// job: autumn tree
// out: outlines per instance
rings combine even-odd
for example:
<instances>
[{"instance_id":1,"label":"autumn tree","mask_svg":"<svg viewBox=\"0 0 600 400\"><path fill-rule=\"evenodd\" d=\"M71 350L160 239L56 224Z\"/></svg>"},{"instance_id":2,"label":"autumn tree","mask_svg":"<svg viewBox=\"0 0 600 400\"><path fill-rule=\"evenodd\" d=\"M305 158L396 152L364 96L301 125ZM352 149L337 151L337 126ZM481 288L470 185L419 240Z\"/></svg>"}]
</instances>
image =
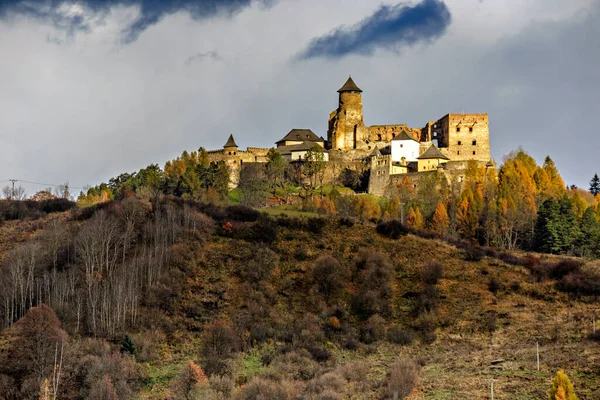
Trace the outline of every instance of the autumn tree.
<instances>
[{"instance_id":1,"label":"autumn tree","mask_svg":"<svg viewBox=\"0 0 600 400\"><path fill-rule=\"evenodd\" d=\"M449 227L450 221L447 213L446 208L443 203L439 201L435 210L432 221L432 229L440 235L443 236L447 233Z\"/></svg>"},{"instance_id":2,"label":"autumn tree","mask_svg":"<svg viewBox=\"0 0 600 400\"><path fill-rule=\"evenodd\" d=\"M31 197L31 200L36 201L43 201L48 200L55 199L58 197L54 194L53 194L50 188L46 189L44 189L37 192Z\"/></svg>"},{"instance_id":3,"label":"autumn tree","mask_svg":"<svg viewBox=\"0 0 600 400\"><path fill-rule=\"evenodd\" d=\"M201 386L208 386L208 380L202 368L192 361L184 366L178 375L171 384L171 391L175 399L190 400L200 398L198 396L198 392Z\"/></svg>"},{"instance_id":4,"label":"autumn tree","mask_svg":"<svg viewBox=\"0 0 600 400\"><path fill-rule=\"evenodd\" d=\"M578 398L575 393L574 388L568 376L563 370L559 370L553 379L551 387L548 392L550 400L577 400Z\"/></svg>"},{"instance_id":5,"label":"autumn tree","mask_svg":"<svg viewBox=\"0 0 600 400\"><path fill-rule=\"evenodd\" d=\"M424 225L424 223L422 215L418 207L410 207L408 213L406 222L407 226L414 230L418 230L423 229Z\"/></svg>"},{"instance_id":6,"label":"autumn tree","mask_svg":"<svg viewBox=\"0 0 600 400\"><path fill-rule=\"evenodd\" d=\"M312 270L313 290L316 294L323 296L324 301L328 304L333 300L337 299L343 292L347 277L346 270L335 257L328 255L321 255L315 262Z\"/></svg>"},{"instance_id":7,"label":"autumn tree","mask_svg":"<svg viewBox=\"0 0 600 400\"><path fill-rule=\"evenodd\" d=\"M61 327L61 323L52 309L45 304L41 304L32 308L8 330L9 347L5 354L6 358L0 363L5 371L16 378L22 380L29 378L34 380L39 389L45 379L51 377L57 362L58 355L63 349L69 337Z\"/></svg>"}]
</instances>

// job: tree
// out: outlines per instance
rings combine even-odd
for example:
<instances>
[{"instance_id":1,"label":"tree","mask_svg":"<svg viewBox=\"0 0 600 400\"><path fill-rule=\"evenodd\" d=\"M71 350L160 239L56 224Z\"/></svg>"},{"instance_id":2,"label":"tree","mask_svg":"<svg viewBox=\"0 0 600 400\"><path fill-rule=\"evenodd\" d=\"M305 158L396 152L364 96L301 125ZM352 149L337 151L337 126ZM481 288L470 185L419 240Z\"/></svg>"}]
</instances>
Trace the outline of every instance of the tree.
<instances>
[{"instance_id":1,"label":"tree","mask_svg":"<svg viewBox=\"0 0 600 400\"><path fill-rule=\"evenodd\" d=\"M582 220L580 229L581 233L577 246L579 249L581 255L586 256L598 256L600 251L600 224L596 218L594 207L590 206L584 213Z\"/></svg>"},{"instance_id":2,"label":"tree","mask_svg":"<svg viewBox=\"0 0 600 400\"><path fill-rule=\"evenodd\" d=\"M197 393L200 386L208 385L208 380L202 368L192 361L190 361L180 372L171 385L171 390L175 399L179 399L190 400L200 398Z\"/></svg>"},{"instance_id":3,"label":"tree","mask_svg":"<svg viewBox=\"0 0 600 400\"><path fill-rule=\"evenodd\" d=\"M116 389L113 384L112 381L108 375L104 375L104 376L93 384L89 393L88 400L118 400L119 396Z\"/></svg>"},{"instance_id":4,"label":"tree","mask_svg":"<svg viewBox=\"0 0 600 400\"><path fill-rule=\"evenodd\" d=\"M59 352L69 337L61 327L61 323L52 309L43 303L38 306L30 308L28 312L9 329L10 345L8 352L8 359L12 366L13 373L21 377L31 377L37 381L39 388L46 377L50 376L56 364L57 348Z\"/></svg>"},{"instance_id":5,"label":"tree","mask_svg":"<svg viewBox=\"0 0 600 400\"><path fill-rule=\"evenodd\" d=\"M129 335L125 335L121 341L120 352L123 354L127 353L131 355L135 355L137 351L136 345L135 344L132 339Z\"/></svg>"},{"instance_id":6,"label":"tree","mask_svg":"<svg viewBox=\"0 0 600 400\"><path fill-rule=\"evenodd\" d=\"M599 179L597 172L593 177L590 182L590 186L589 190L592 195L595 196L600 193L600 177Z\"/></svg>"},{"instance_id":7,"label":"tree","mask_svg":"<svg viewBox=\"0 0 600 400\"><path fill-rule=\"evenodd\" d=\"M304 162L303 171L304 175L308 177L310 181L311 188L314 192L318 181L321 186L321 197L323 194L323 190L322 186L325 175L326 162L325 161L325 156L323 149L320 145L315 145L310 148L307 151L304 158Z\"/></svg>"},{"instance_id":8,"label":"tree","mask_svg":"<svg viewBox=\"0 0 600 400\"><path fill-rule=\"evenodd\" d=\"M407 218L407 226L414 230L418 230L423 229L424 224L422 215L418 207L410 207L409 210Z\"/></svg>"},{"instance_id":9,"label":"tree","mask_svg":"<svg viewBox=\"0 0 600 400\"><path fill-rule=\"evenodd\" d=\"M565 195L557 202L553 197L543 202L538 211L538 215L535 230L534 244L537 249L551 253L560 253L570 250L579 238L580 235L578 222L570 199Z\"/></svg>"},{"instance_id":10,"label":"tree","mask_svg":"<svg viewBox=\"0 0 600 400\"><path fill-rule=\"evenodd\" d=\"M36 201L43 201L47 200L56 199L56 195L52 194L51 189L49 188L47 189L41 190L35 193L31 198L31 200Z\"/></svg>"},{"instance_id":11,"label":"tree","mask_svg":"<svg viewBox=\"0 0 600 400\"><path fill-rule=\"evenodd\" d=\"M442 236L446 234L449 226L450 222L446 209L443 203L439 201L436 208L435 212L433 216L432 225L433 230L437 232L438 234Z\"/></svg>"},{"instance_id":12,"label":"tree","mask_svg":"<svg viewBox=\"0 0 600 400\"><path fill-rule=\"evenodd\" d=\"M419 381L419 366L414 361L406 360L400 360L392 366L388 380L388 397L394 399L404 399L409 396L412 391Z\"/></svg>"},{"instance_id":13,"label":"tree","mask_svg":"<svg viewBox=\"0 0 600 400\"><path fill-rule=\"evenodd\" d=\"M313 290L318 294L322 295L326 303L329 304L330 300L335 300L343 291L347 278L346 271L337 259L330 255L322 255L316 260L312 270L313 286Z\"/></svg>"},{"instance_id":14,"label":"tree","mask_svg":"<svg viewBox=\"0 0 600 400\"><path fill-rule=\"evenodd\" d=\"M287 164L286 160L283 157L275 148L270 148L267 154L266 173L272 189L274 196L276 193L278 184L283 186L284 177Z\"/></svg>"},{"instance_id":15,"label":"tree","mask_svg":"<svg viewBox=\"0 0 600 400\"><path fill-rule=\"evenodd\" d=\"M240 173L239 188L241 192L241 202L246 205L251 206L264 206L268 191L267 193L264 165L257 163L248 163L250 164L245 164Z\"/></svg>"},{"instance_id":16,"label":"tree","mask_svg":"<svg viewBox=\"0 0 600 400\"><path fill-rule=\"evenodd\" d=\"M569 378L563 370L559 370L553 379L551 388L549 390L549 400L576 400L578 399L575 393L574 388Z\"/></svg>"}]
</instances>

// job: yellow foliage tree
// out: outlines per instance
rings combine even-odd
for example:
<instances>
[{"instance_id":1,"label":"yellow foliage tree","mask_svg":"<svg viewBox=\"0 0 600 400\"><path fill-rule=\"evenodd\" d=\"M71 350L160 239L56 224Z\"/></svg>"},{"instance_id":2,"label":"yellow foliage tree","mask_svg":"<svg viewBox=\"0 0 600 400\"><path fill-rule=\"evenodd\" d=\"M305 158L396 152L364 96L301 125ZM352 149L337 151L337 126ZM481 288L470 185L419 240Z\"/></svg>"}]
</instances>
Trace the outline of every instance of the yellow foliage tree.
<instances>
[{"instance_id":1,"label":"yellow foliage tree","mask_svg":"<svg viewBox=\"0 0 600 400\"><path fill-rule=\"evenodd\" d=\"M415 230L419 230L423 228L423 218L421 213L418 207L414 208L412 206L409 210L407 218L407 226Z\"/></svg>"},{"instance_id":2,"label":"yellow foliage tree","mask_svg":"<svg viewBox=\"0 0 600 400\"><path fill-rule=\"evenodd\" d=\"M435 232L442 236L446 234L450 223L446 208L440 200L437 205L433 218L432 223L432 227Z\"/></svg>"},{"instance_id":3,"label":"yellow foliage tree","mask_svg":"<svg viewBox=\"0 0 600 400\"><path fill-rule=\"evenodd\" d=\"M552 386L549 391L549 399L552 400L578 400L578 399L575 393L574 388L567 375L563 370L559 370L553 379Z\"/></svg>"}]
</instances>

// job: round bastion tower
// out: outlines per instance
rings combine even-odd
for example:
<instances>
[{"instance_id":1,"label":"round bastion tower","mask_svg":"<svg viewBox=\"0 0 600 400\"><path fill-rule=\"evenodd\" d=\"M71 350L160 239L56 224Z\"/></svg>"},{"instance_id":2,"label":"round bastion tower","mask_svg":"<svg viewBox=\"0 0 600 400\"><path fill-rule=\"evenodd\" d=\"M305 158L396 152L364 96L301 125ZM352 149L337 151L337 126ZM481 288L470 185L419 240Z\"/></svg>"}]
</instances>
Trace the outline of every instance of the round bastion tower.
<instances>
[{"instance_id":1,"label":"round bastion tower","mask_svg":"<svg viewBox=\"0 0 600 400\"><path fill-rule=\"evenodd\" d=\"M337 109L331 113L329 119L328 138L331 148L344 150L359 149L367 146L368 132L364 124L361 89L355 83L350 76L345 84L338 90L339 96L339 104Z\"/></svg>"}]
</instances>

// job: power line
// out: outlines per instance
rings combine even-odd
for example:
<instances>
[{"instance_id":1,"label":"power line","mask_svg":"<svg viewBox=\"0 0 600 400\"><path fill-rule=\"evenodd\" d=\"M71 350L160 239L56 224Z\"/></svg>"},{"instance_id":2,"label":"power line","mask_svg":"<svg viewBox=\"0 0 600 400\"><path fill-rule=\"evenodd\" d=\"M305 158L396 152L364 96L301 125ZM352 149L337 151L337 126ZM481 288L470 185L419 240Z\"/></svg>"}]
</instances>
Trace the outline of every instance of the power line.
<instances>
[{"instance_id":1,"label":"power line","mask_svg":"<svg viewBox=\"0 0 600 400\"><path fill-rule=\"evenodd\" d=\"M20 182L45 186L55 187L65 184L57 184L45 183L30 181L19 179L7 179L9 180L4 180L0 181L1 182ZM76 189L84 190L86 188L74 186L69 185L69 188Z\"/></svg>"}]
</instances>

